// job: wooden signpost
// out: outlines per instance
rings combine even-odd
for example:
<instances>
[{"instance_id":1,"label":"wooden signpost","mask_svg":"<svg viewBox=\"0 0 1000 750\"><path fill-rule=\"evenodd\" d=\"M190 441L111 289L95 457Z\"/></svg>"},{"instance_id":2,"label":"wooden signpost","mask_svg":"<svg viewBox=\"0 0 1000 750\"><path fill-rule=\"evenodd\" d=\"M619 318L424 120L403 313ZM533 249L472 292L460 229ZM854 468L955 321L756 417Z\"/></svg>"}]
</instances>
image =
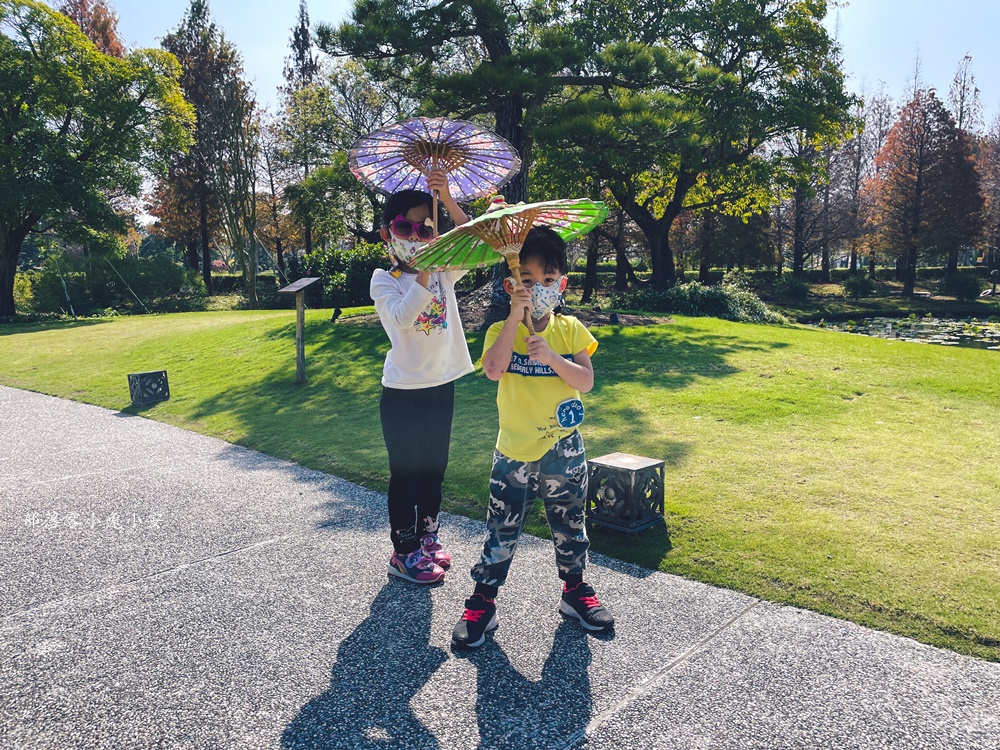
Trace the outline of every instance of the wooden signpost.
<instances>
[{"instance_id":1,"label":"wooden signpost","mask_svg":"<svg viewBox=\"0 0 1000 750\"><path fill-rule=\"evenodd\" d=\"M296 383L305 383L304 327L305 315L304 290L315 282L319 281L320 277L308 277L300 279L285 287L278 290L279 294L295 294L297 318L296 333Z\"/></svg>"}]
</instances>

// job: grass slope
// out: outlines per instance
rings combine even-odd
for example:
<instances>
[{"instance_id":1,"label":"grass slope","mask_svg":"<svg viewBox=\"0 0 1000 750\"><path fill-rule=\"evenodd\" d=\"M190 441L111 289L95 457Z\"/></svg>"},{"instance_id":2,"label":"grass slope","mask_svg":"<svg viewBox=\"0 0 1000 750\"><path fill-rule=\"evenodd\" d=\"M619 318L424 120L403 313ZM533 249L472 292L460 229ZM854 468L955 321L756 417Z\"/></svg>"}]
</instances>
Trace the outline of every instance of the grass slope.
<instances>
[{"instance_id":1,"label":"grass slope","mask_svg":"<svg viewBox=\"0 0 1000 750\"><path fill-rule=\"evenodd\" d=\"M635 540L598 529L592 534L595 549L648 566L848 619L991 660L1000 660L1000 361L996 352L908 344L801 327L764 327L700 318L677 318L673 325L594 329L601 345L594 358L597 381L582 430L592 458L615 450L662 458L667 462L667 530L651 530ZM294 316L287 311L201 313L0 327L0 382L130 412L126 373L168 369L172 400L140 411L146 416L215 436L379 488L386 487L387 468L377 411L381 367L388 343L382 330L330 323L328 311L314 310L307 315L307 384L294 384ZM479 373L459 380L451 460L446 480L447 510L482 517L496 424L495 386ZM468 335L474 358L481 352L483 334ZM535 508L532 530L544 534L544 519Z\"/></svg>"}]
</instances>

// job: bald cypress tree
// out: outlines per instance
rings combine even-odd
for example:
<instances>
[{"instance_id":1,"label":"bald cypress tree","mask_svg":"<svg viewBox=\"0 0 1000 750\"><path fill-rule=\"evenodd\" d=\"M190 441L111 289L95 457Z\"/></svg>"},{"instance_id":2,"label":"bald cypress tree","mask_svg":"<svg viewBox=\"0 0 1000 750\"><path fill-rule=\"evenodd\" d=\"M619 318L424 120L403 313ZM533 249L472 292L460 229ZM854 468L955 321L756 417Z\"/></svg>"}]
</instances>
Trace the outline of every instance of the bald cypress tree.
<instances>
[{"instance_id":1,"label":"bald cypress tree","mask_svg":"<svg viewBox=\"0 0 1000 750\"><path fill-rule=\"evenodd\" d=\"M958 129L951 115L932 90L917 90L910 102L903 107L876 159L877 173L868 185L873 204L874 240L879 250L898 259L904 285L903 295L913 296L917 265L923 259L941 259L954 247L972 247L981 232L983 199L967 135Z\"/></svg>"}]
</instances>

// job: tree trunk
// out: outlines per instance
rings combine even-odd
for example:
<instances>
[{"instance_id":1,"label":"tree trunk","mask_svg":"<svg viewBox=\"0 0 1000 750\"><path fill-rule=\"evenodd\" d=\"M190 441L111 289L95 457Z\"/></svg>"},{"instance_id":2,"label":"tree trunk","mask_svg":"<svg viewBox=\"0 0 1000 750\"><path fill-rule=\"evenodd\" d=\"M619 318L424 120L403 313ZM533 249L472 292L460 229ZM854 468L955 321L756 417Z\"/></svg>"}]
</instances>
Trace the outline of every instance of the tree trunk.
<instances>
[{"instance_id":1,"label":"tree trunk","mask_svg":"<svg viewBox=\"0 0 1000 750\"><path fill-rule=\"evenodd\" d=\"M13 292L18 259L21 249L21 242L17 242L13 237L8 235L0 248L0 321L12 320L16 313Z\"/></svg>"},{"instance_id":2,"label":"tree trunk","mask_svg":"<svg viewBox=\"0 0 1000 750\"><path fill-rule=\"evenodd\" d=\"M669 243L669 225L660 220L653 225L653 230L646 235L650 245L652 268L650 282L653 289L664 290L671 288L677 283L677 279L672 250Z\"/></svg>"},{"instance_id":3,"label":"tree trunk","mask_svg":"<svg viewBox=\"0 0 1000 750\"><path fill-rule=\"evenodd\" d=\"M714 233L714 214L709 210L703 215L702 236L698 281L704 285L708 285L709 279L711 247Z\"/></svg>"},{"instance_id":4,"label":"tree trunk","mask_svg":"<svg viewBox=\"0 0 1000 750\"><path fill-rule=\"evenodd\" d=\"M830 263L829 242L830 234L829 223L830 201L830 187L828 181L824 190L824 213L823 220L824 232L823 230L821 265L821 278L824 283L830 283Z\"/></svg>"},{"instance_id":5,"label":"tree trunk","mask_svg":"<svg viewBox=\"0 0 1000 750\"><path fill-rule=\"evenodd\" d=\"M277 263L280 278L287 282L286 264L285 264L281 238L277 236L275 243L275 247Z\"/></svg>"},{"instance_id":6,"label":"tree trunk","mask_svg":"<svg viewBox=\"0 0 1000 750\"><path fill-rule=\"evenodd\" d=\"M946 272L949 275L957 273L958 269L958 258L959 252L956 248L948 252Z\"/></svg>"},{"instance_id":7,"label":"tree trunk","mask_svg":"<svg viewBox=\"0 0 1000 750\"><path fill-rule=\"evenodd\" d=\"M581 303L590 303L593 297L597 284L598 241L598 235L592 234L588 243L586 269L583 294L582 293Z\"/></svg>"},{"instance_id":8,"label":"tree trunk","mask_svg":"<svg viewBox=\"0 0 1000 750\"><path fill-rule=\"evenodd\" d=\"M18 260L21 252L23 243L29 231L39 220L40 216L32 215L27 217L16 227L0 226L0 321L13 320L16 314L13 292Z\"/></svg>"},{"instance_id":9,"label":"tree trunk","mask_svg":"<svg viewBox=\"0 0 1000 750\"><path fill-rule=\"evenodd\" d=\"M797 186L794 192L793 250L792 272L794 277L802 278L805 274L804 264L806 252L805 245L805 214L806 198L804 186Z\"/></svg>"},{"instance_id":10,"label":"tree trunk","mask_svg":"<svg viewBox=\"0 0 1000 750\"><path fill-rule=\"evenodd\" d=\"M917 248L915 243L911 242L907 248L903 257L903 281L904 285L902 295L906 297L913 297L915 288L917 256Z\"/></svg>"},{"instance_id":11,"label":"tree trunk","mask_svg":"<svg viewBox=\"0 0 1000 750\"><path fill-rule=\"evenodd\" d=\"M511 95L503 98L499 106L495 111L497 134L505 138L514 148L522 160L519 172L504 186L503 191L507 203L511 204L522 201L527 202L529 189L528 178L528 171L530 160L531 142L523 126L524 107L520 96Z\"/></svg>"},{"instance_id":12,"label":"tree trunk","mask_svg":"<svg viewBox=\"0 0 1000 750\"><path fill-rule=\"evenodd\" d=\"M199 270L199 261L198 244L197 240L192 240L186 243L186 260L188 268L195 271Z\"/></svg>"},{"instance_id":13,"label":"tree trunk","mask_svg":"<svg viewBox=\"0 0 1000 750\"><path fill-rule=\"evenodd\" d=\"M781 214L781 202L779 201L776 207L775 228L776 226L776 255L775 259L776 265L776 272L779 278L783 270L784 262L783 229Z\"/></svg>"},{"instance_id":14,"label":"tree trunk","mask_svg":"<svg viewBox=\"0 0 1000 750\"><path fill-rule=\"evenodd\" d=\"M211 263L211 255L209 241L207 194L207 187L203 185L200 191L199 202L199 217L202 251L202 273L205 286L207 293L211 294L212 290Z\"/></svg>"},{"instance_id":15,"label":"tree trunk","mask_svg":"<svg viewBox=\"0 0 1000 750\"><path fill-rule=\"evenodd\" d=\"M626 253L620 244L616 244L616 255L615 288L616 291L626 291L628 288L629 273L631 269Z\"/></svg>"}]
</instances>

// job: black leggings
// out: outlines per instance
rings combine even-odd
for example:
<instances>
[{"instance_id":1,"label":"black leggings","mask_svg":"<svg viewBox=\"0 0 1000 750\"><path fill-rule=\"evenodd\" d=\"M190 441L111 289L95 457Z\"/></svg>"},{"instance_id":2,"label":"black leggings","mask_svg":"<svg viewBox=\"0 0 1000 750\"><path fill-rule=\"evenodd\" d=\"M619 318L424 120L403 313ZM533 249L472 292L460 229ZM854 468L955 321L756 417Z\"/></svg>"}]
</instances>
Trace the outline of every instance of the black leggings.
<instances>
[{"instance_id":1,"label":"black leggings","mask_svg":"<svg viewBox=\"0 0 1000 750\"><path fill-rule=\"evenodd\" d=\"M442 483L447 465L454 406L454 382L431 388L406 390L383 387L380 403L381 423L389 460L390 476L388 491L388 512L393 546L397 553L407 554L419 548L421 537L427 533L436 533L442 496Z\"/></svg>"}]
</instances>

